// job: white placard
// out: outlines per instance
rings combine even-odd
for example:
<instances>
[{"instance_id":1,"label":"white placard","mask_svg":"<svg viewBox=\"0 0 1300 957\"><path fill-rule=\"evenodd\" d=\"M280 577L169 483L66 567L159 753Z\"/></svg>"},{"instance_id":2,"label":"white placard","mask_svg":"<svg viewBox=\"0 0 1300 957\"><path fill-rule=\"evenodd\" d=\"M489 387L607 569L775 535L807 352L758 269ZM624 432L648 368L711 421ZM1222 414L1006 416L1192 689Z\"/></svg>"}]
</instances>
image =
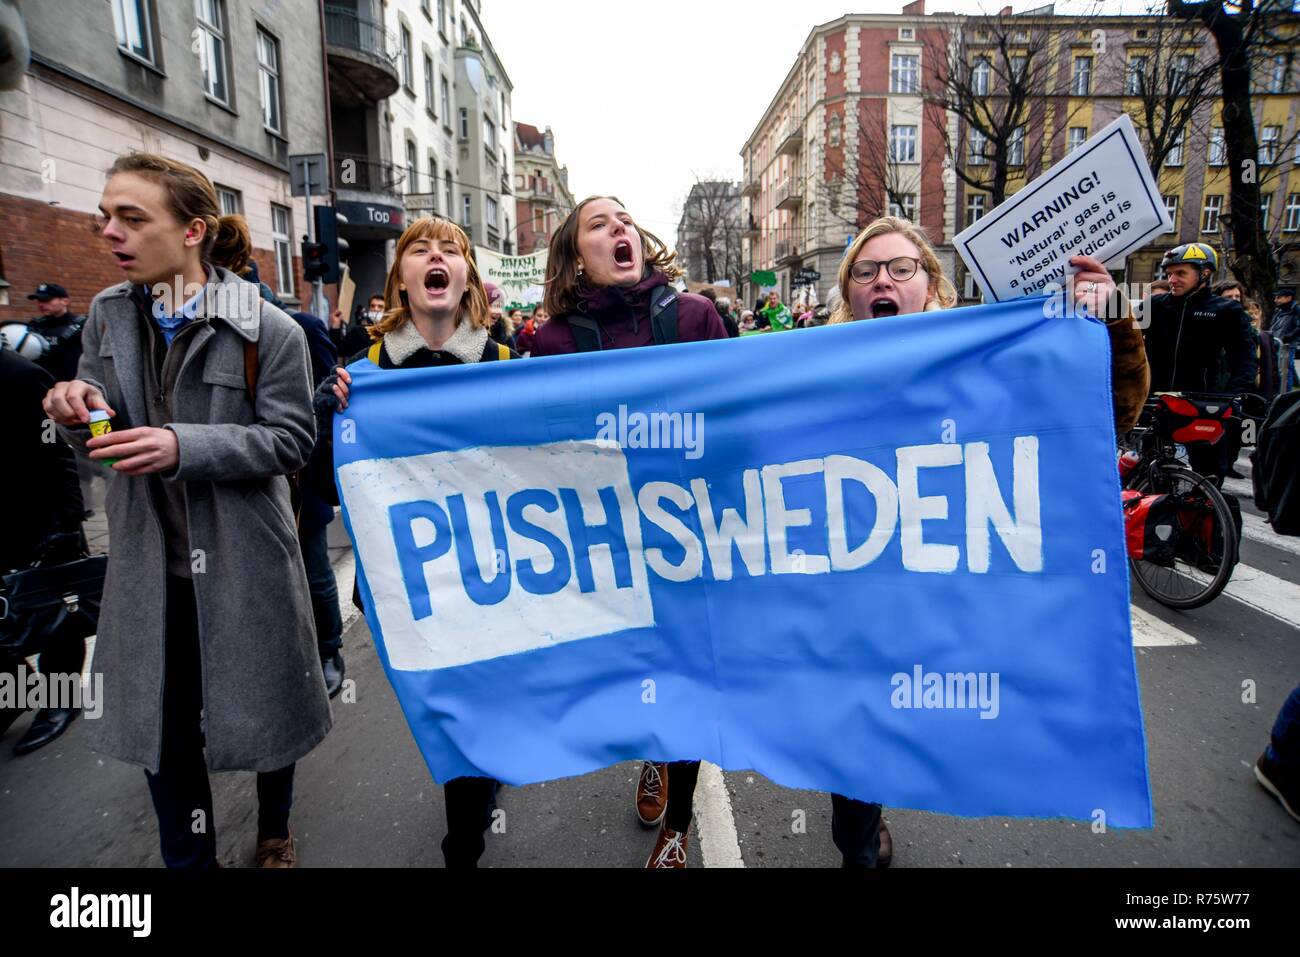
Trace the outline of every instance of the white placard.
<instances>
[{"instance_id":1,"label":"white placard","mask_svg":"<svg viewBox=\"0 0 1300 957\"><path fill-rule=\"evenodd\" d=\"M1123 114L1051 169L953 238L954 245L989 301L1003 301L1047 292L1052 284L1064 285L1072 255L1090 255L1105 263L1120 259L1170 228L1169 217L1130 118Z\"/></svg>"}]
</instances>

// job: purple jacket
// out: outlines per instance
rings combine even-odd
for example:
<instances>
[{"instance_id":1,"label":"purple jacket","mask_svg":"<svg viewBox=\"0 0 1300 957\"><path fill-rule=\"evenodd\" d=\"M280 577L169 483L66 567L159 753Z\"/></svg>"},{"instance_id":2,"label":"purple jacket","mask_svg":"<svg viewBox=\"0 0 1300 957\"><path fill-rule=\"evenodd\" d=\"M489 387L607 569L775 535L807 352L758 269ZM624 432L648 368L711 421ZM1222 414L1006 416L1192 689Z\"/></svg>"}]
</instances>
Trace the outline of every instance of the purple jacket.
<instances>
[{"instance_id":1,"label":"purple jacket","mask_svg":"<svg viewBox=\"0 0 1300 957\"><path fill-rule=\"evenodd\" d=\"M636 285L627 289L608 287L586 290L581 295L579 310L599 322L603 348L628 348L652 345L654 341L649 315L650 309L649 295L655 288L668 284L662 274L653 272ZM678 340L683 342L728 338L727 331L712 303L701 295L679 294L678 313ZM577 353L577 344L565 317L552 317L535 335L531 353L533 357Z\"/></svg>"}]
</instances>

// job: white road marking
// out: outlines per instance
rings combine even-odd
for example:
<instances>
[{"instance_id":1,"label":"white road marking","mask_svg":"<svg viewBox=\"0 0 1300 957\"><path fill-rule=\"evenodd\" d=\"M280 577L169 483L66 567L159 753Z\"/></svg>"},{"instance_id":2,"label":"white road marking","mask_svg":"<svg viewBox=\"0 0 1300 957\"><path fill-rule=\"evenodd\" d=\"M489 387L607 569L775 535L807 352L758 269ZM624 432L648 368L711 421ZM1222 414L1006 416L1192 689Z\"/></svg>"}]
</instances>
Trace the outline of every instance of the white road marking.
<instances>
[{"instance_id":1,"label":"white road marking","mask_svg":"<svg viewBox=\"0 0 1300 957\"><path fill-rule=\"evenodd\" d=\"M1131 605L1133 647L1185 646L1198 644L1196 639L1174 626L1165 622L1135 605Z\"/></svg>"},{"instance_id":2,"label":"white road marking","mask_svg":"<svg viewBox=\"0 0 1300 957\"><path fill-rule=\"evenodd\" d=\"M1300 628L1300 586L1247 565L1239 564L1234 570L1233 575L1223 593L1295 628Z\"/></svg>"},{"instance_id":3,"label":"white road marking","mask_svg":"<svg viewBox=\"0 0 1300 957\"><path fill-rule=\"evenodd\" d=\"M745 866L739 847L736 827L723 773L718 766L708 762L701 762L694 801L695 822L700 841L701 854L705 867L726 868L741 868Z\"/></svg>"},{"instance_id":4,"label":"white road marking","mask_svg":"<svg viewBox=\"0 0 1300 957\"><path fill-rule=\"evenodd\" d=\"M1243 527L1242 531L1245 538L1295 555L1300 556L1300 537L1278 535L1264 518L1242 511Z\"/></svg>"}]
</instances>

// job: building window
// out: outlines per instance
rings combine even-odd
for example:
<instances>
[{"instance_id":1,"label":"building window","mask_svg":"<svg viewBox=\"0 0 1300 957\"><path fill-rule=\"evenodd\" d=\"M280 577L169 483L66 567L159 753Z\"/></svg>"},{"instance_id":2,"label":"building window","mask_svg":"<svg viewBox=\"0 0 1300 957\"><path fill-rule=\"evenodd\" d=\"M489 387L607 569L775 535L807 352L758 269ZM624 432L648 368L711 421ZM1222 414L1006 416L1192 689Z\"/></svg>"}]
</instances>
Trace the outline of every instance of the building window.
<instances>
[{"instance_id":1,"label":"building window","mask_svg":"<svg viewBox=\"0 0 1300 957\"><path fill-rule=\"evenodd\" d=\"M908 194L897 197L897 201L890 201L889 210L890 215L913 221L915 220L916 208L916 194Z\"/></svg>"},{"instance_id":2,"label":"building window","mask_svg":"<svg viewBox=\"0 0 1300 957\"><path fill-rule=\"evenodd\" d=\"M1007 146L1007 166L1023 166L1025 153L1025 128L1023 125L1015 128L1010 137Z\"/></svg>"},{"instance_id":3,"label":"building window","mask_svg":"<svg viewBox=\"0 0 1300 957\"><path fill-rule=\"evenodd\" d=\"M291 296L295 295L292 244L291 212L287 207L271 204L273 242L276 266L276 293L283 296Z\"/></svg>"},{"instance_id":4,"label":"building window","mask_svg":"<svg viewBox=\"0 0 1300 957\"><path fill-rule=\"evenodd\" d=\"M890 125L890 161L894 163L916 163L917 129L916 125Z\"/></svg>"},{"instance_id":5,"label":"building window","mask_svg":"<svg viewBox=\"0 0 1300 957\"><path fill-rule=\"evenodd\" d=\"M459 108L459 138L462 140L468 140L469 136L469 125L468 110L465 108Z\"/></svg>"},{"instance_id":6,"label":"building window","mask_svg":"<svg viewBox=\"0 0 1300 957\"><path fill-rule=\"evenodd\" d=\"M1211 132L1209 146L1208 164L1212 166L1223 166L1227 163L1226 144L1223 127L1214 127Z\"/></svg>"},{"instance_id":7,"label":"building window","mask_svg":"<svg viewBox=\"0 0 1300 957\"><path fill-rule=\"evenodd\" d=\"M1219 229L1219 218L1222 207L1223 195L1206 195L1201 232L1208 234L1218 233Z\"/></svg>"},{"instance_id":8,"label":"building window","mask_svg":"<svg viewBox=\"0 0 1300 957\"><path fill-rule=\"evenodd\" d=\"M1262 130L1259 152L1259 164L1264 165L1272 165L1277 162L1279 141L1281 136L1281 126L1265 126Z\"/></svg>"},{"instance_id":9,"label":"building window","mask_svg":"<svg viewBox=\"0 0 1300 957\"><path fill-rule=\"evenodd\" d=\"M496 199L490 196L485 197L486 213L486 222L488 226L494 229L498 227L498 203Z\"/></svg>"},{"instance_id":10,"label":"building window","mask_svg":"<svg viewBox=\"0 0 1300 957\"><path fill-rule=\"evenodd\" d=\"M496 148L496 128L491 118L485 115L483 118L483 129L484 143L486 147L494 151Z\"/></svg>"},{"instance_id":11,"label":"building window","mask_svg":"<svg viewBox=\"0 0 1300 957\"><path fill-rule=\"evenodd\" d=\"M1183 164L1183 151L1186 129L1184 128L1179 130L1177 135L1171 144L1164 163L1165 167L1181 167Z\"/></svg>"},{"instance_id":12,"label":"building window","mask_svg":"<svg viewBox=\"0 0 1300 957\"><path fill-rule=\"evenodd\" d=\"M981 57L976 60L972 72L972 91L975 95L984 96L990 94L992 70L990 62L987 58Z\"/></svg>"},{"instance_id":13,"label":"building window","mask_svg":"<svg viewBox=\"0 0 1300 957\"><path fill-rule=\"evenodd\" d=\"M424 94L426 107L431 111L434 109L434 96L435 92L433 60L427 52L424 56Z\"/></svg>"},{"instance_id":14,"label":"building window","mask_svg":"<svg viewBox=\"0 0 1300 957\"><path fill-rule=\"evenodd\" d=\"M472 199L468 194L462 195L462 224L466 227L472 226Z\"/></svg>"},{"instance_id":15,"label":"building window","mask_svg":"<svg viewBox=\"0 0 1300 957\"><path fill-rule=\"evenodd\" d=\"M1083 146L1087 138L1087 127L1070 127L1067 132L1067 153L1070 153Z\"/></svg>"},{"instance_id":16,"label":"building window","mask_svg":"<svg viewBox=\"0 0 1300 957\"><path fill-rule=\"evenodd\" d=\"M452 173L448 169L444 175L444 206L446 217L451 218L454 214L453 205L454 199Z\"/></svg>"},{"instance_id":17,"label":"building window","mask_svg":"<svg viewBox=\"0 0 1300 957\"><path fill-rule=\"evenodd\" d=\"M400 69L403 85L408 92L414 93L412 54L411 47L411 34L409 28L403 23L399 28L400 38L399 56L400 64Z\"/></svg>"},{"instance_id":18,"label":"building window","mask_svg":"<svg viewBox=\"0 0 1300 957\"><path fill-rule=\"evenodd\" d=\"M967 196L966 205L966 226L969 226L978 221L986 214L988 197L984 194L972 194Z\"/></svg>"},{"instance_id":19,"label":"building window","mask_svg":"<svg viewBox=\"0 0 1300 957\"><path fill-rule=\"evenodd\" d=\"M243 211L242 195L239 191L218 184L214 184L218 197L222 216L242 215Z\"/></svg>"},{"instance_id":20,"label":"building window","mask_svg":"<svg viewBox=\"0 0 1300 957\"><path fill-rule=\"evenodd\" d=\"M987 149L988 141L986 136L978 130L972 128L970 132L968 148L968 165L975 166L987 165Z\"/></svg>"},{"instance_id":21,"label":"building window","mask_svg":"<svg viewBox=\"0 0 1300 957\"><path fill-rule=\"evenodd\" d=\"M1266 233L1268 230L1268 225L1271 214L1271 205L1273 196L1272 192L1261 194L1260 213L1260 229Z\"/></svg>"},{"instance_id":22,"label":"building window","mask_svg":"<svg viewBox=\"0 0 1300 957\"><path fill-rule=\"evenodd\" d=\"M417 183L417 161L418 149L415 141L407 140L405 145L406 153L406 165L407 193L418 192Z\"/></svg>"},{"instance_id":23,"label":"building window","mask_svg":"<svg viewBox=\"0 0 1300 957\"><path fill-rule=\"evenodd\" d=\"M903 41L910 41L914 40L915 36L914 28L910 27L901 27L899 30L899 39Z\"/></svg>"},{"instance_id":24,"label":"building window","mask_svg":"<svg viewBox=\"0 0 1300 957\"><path fill-rule=\"evenodd\" d=\"M154 51L151 6L148 0L113 0L112 9L115 27L117 44L123 51L152 65L157 66Z\"/></svg>"},{"instance_id":25,"label":"building window","mask_svg":"<svg viewBox=\"0 0 1300 957\"><path fill-rule=\"evenodd\" d=\"M1269 93L1284 93L1287 85L1288 63L1288 55L1284 54L1277 54L1273 57L1269 88Z\"/></svg>"},{"instance_id":26,"label":"building window","mask_svg":"<svg viewBox=\"0 0 1300 957\"><path fill-rule=\"evenodd\" d=\"M440 97L441 114L445 126L449 123L451 115L450 106L450 87L446 76L441 76Z\"/></svg>"},{"instance_id":27,"label":"building window","mask_svg":"<svg viewBox=\"0 0 1300 957\"><path fill-rule=\"evenodd\" d=\"M539 209L534 209L534 218L533 231L538 234L543 234L545 231L545 214L543 210Z\"/></svg>"},{"instance_id":28,"label":"building window","mask_svg":"<svg viewBox=\"0 0 1300 957\"><path fill-rule=\"evenodd\" d=\"M426 16L431 18L430 7L429 0L420 0L420 9Z\"/></svg>"},{"instance_id":29,"label":"building window","mask_svg":"<svg viewBox=\"0 0 1300 957\"><path fill-rule=\"evenodd\" d=\"M282 134L282 103L278 41L271 35L259 27L257 33L260 87L264 127L275 134Z\"/></svg>"},{"instance_id":30,"label":"building window","mask_svg":"<svg viewBox=\"0 0 1300 957\"><path fill-rule=\"evenodd\" d=\"M914 54L891 54L890 81L890 93L916 93L919 89L919 56Z\"/></svg>"},{"instance_id":31,"label":"building window","mask_svg":"<svg viewBox=\"0 0 1300 957\"><path fill-rule=\"evenodd\" d=\"M1145 88L1145 76L1148 60L1146 56L1135 55L1128 58L1124 91L1126 95L1142 95Z\"/></svg>"},{"instance_id":32,"label":"building window","mask_svg":"<svg viewBox=\"0 0 1300 957\"><path fill-rule=\"evenodd\" d=\"M1026 80L1026 74L1028 58L1023 55L1010 56L1010 77L1013 82L1022 83Z\"/></svg>"},{"instance_id":33,"label":"building window","mask_svg":"<svg viewBox=\"0 0 1300 957\"><path fill-rule=\"evenodd\" d=\"M1176 94L1181 92L1182 87L1188 82L1192 72L1194 60L1193 55L1186 54L1175 57L1170 72L1170 91Z\"/></svg>"},{"instance_id":34,"label":"building window","mask_svg":"<svg viewBox=\"0 0 1300 957\"><path fill-rule=\"evenodd\" d=\"M446 0L438 0L437 6L438 22L439 32L446 36Z\"/></svg>"},{"instance_id":35,"label":"building window","mask_svg":"<svg viewBox=\"0 0 1300 957\"><path fill-rule=\"evenodd\" d=\"M1294 193L1287 196L1287 203L1284 212L1284 220L1282 228L1284 232L1295 232L1300 231L1300 193Z\"/></svg>"},{"instance_id":36,"label":"building window","mask_svg":"<svg viewBox=\"0 0 1300 957\"><path fill-rule=\"evenodd\" d=\"M1179 196L1175 194L1173 195L1166 195L1162 197L1167 212L1169 217L1170 225L1165 233L1175 233L1178 229L1178 220Z\"/></svg>"},{"instance_id":37,"label":"building window","mask_svg":"<svg viewBox=\"0 0 1300 957\"><path fill-rule=\"evenodd\" d=\"M208 96L222 104L229 105L229 98L226 41L224 31L223 5L221 0L195 0L200 60L205 91Z\"/></svg>"},{"instance_id":38,"label":"building window","mask_svg":"<svg viewBox=\"0 0 1300 957\"><path fill-rule=\"evenodd\" d=\"M1071 87L1072 95L1077 96L1089 96L1091 92L1091 84L1093 61L1092 56L1079 56L1074 58L1073 65L1073 74Z\"/></svg>"}]
</instances>

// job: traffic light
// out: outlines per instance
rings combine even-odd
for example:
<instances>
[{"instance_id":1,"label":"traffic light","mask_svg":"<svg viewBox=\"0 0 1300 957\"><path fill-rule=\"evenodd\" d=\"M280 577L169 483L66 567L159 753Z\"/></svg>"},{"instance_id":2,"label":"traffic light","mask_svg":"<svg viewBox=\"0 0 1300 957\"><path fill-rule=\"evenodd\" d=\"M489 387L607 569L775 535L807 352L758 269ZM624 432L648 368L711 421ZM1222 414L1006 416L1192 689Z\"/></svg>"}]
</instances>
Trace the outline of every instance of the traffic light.
<instances>
[{"instance_id":1,"label":"traffic light","mask_svg":"<svg viewBox=\"0 0 1300 957\"><path fill-rule=\"evenodd\" d=\"M347 242L338 235L340 225L345 225L348 221L331 206L318 205L313 208L316 242L323 250L321 254L322 264L319 278L326 284L338 283L341 279L340 260L345 259L348 248Z\"/></svg>"},{"instance_id":2,"label":"traffic light","mask_svg":"<svg viewBox=\"0 0 1300 957\"><path fill-rule=\"evenodd\" d=\"M318 280L325 280L328 273L327 248L324 244L317 242L310 242L303 240L301 247L301 252L304 278L309 282L314 282Z\"/></svg>"}]
</instances>

